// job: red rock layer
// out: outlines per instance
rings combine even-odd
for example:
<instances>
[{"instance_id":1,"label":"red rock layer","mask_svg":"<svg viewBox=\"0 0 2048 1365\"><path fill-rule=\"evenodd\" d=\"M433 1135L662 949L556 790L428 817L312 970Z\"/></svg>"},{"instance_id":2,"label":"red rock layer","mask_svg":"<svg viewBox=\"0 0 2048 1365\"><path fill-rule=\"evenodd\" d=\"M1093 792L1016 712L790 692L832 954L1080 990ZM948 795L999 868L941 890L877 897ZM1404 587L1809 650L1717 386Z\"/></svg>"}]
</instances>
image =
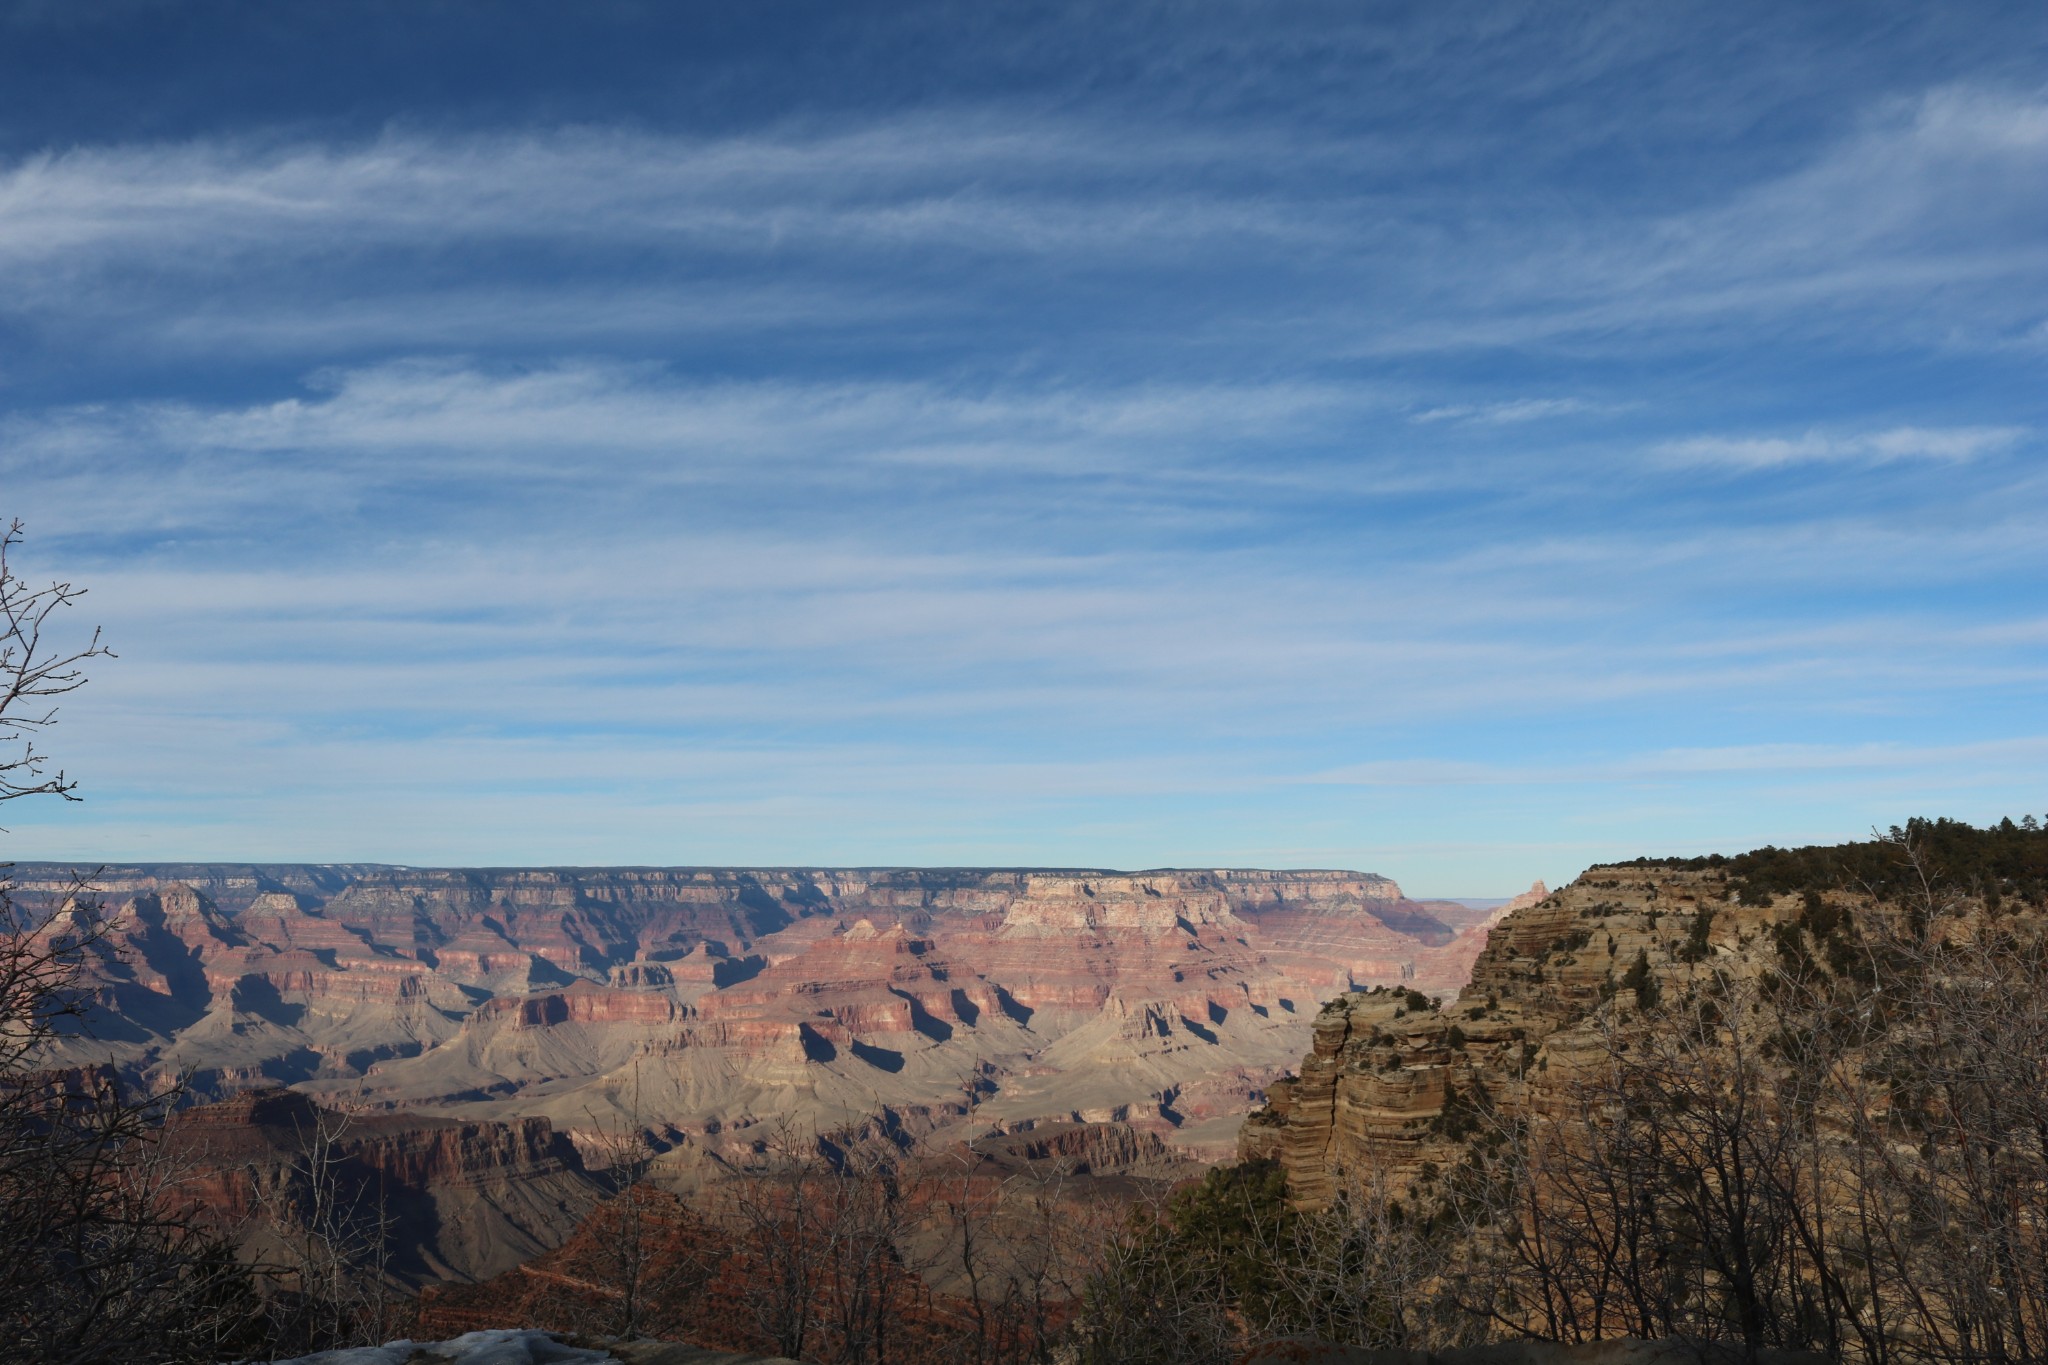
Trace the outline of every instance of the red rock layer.
<instances>
[{"instance_id":1,"label":"red rock layer","mask_svg":"<svg viewBox=\"0 0 2048 1365\"><path fill-rule=\"evenodd\" d=\"M427 870L363 867L160 866L111 869L100 882L121 927L99 971L99 1002L121 1021L103 1047L133 1080L188 1074L202 1093L221 1097L252 1086L292 1084L356 1108L437 1108L473 1119L543 1115L587 1145L612 1128L644 1127L667 1141L743 1142L754 1125L793 1115L821 1125L882 1115L906 1124L1043 1119L1131 1122L1208 1150L1249 1106L1305 1046L1312 1004L1335 992L1381 982L1454 990L1485 932L1460 933L1386 879L1354 872L763 869ZM24 898L54 904L69 888L58 868L19 868Z\"/></svg>"}]
</instances>

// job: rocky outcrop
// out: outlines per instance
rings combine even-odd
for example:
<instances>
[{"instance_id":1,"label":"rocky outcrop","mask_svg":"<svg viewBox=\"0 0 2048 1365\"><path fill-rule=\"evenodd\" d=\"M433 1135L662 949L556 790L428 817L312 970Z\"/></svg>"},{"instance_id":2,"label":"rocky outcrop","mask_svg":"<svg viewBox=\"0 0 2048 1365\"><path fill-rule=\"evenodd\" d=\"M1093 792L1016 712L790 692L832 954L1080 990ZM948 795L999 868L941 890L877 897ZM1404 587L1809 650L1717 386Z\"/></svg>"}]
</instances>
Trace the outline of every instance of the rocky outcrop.
<instances>
[{"instance_id":1,"label":"rocky outcrop","mask_svg":"<svg viewBox=\"0 0 2048 1365\"><path fill-rule=\"evenodd\" d=\"M1309 1208L1326 1204L1341 1187L1379 1183L1405 1189L1431 1170L1450 1169L1462 1151L1471 1109L1481 1095L1509 1116L1539 1108L1600 1051L1595 1025L1603 1015L1636 1007L1632 976L1659 990L1703 970L1755 972L1768 962L1769 927L1793 912L1790 903L1746 907L1731 900L1727 876L1721 869L1633 864L1591 869L1567 888L1538 897L1542 885L1503 908L1460 991L1446 1004L1405 988L1350 992L1325 1002L1315 1020L1312 1044L1296 1075L1273 1084L1266 1106L1250 1114L1239 1136L1240 1156L1275 1159L1285 1168L1291 1197Z\"/></svg>"},{"instance_id":2,"label":"rocky outcrop","mask_svg":"<svg viewBox=\"0 0 2048 1365\"><path fill-rule=\"evenodd\" d=\"M489 1000L480 1008L479 1015L507 1017L515 1028L541 1029L568 1023L589 1024L667 1024L678 1017L678 1007L659 990L660 981L640 989L607 989L580 979L559 990Z\"/></svg>"},{"instance_id":3,"label":"rocky outcrop","mask_svg":"<svg viewBox=\"0 0 2048 1365\"><path fill-rule=\"evenodd\" d=\"M974 1158L1028 1169L1050 1164L1074 1175L1138 1174L1186 1177L1190 1167L1156 1133L1141 1131L1123 1123L1031 1122L1012 1131L979 1138L971 1147Z\"/></svg>"},{"instance_id":4,"label":"rocky outcrop","mask_svg":"<svg viewBox=\"0 0 2048 1365\"><path fill-rule=\"evenodd\" d=\"M1403 992L1380 990L1333 999L1317 1016L1312 1047L1296 1075L1273 1084L1266 1107L1251 1114L1240 1134L1240 1154L1246 1158L1278 1160L1288 1173L1290 1196L1307 1207L1328 1204L1346 1173L1367 1169L1410 1176L1438 1150L1428 1125L1441 1116L1449 1095L1470 1082L1468 1063L1448 1046L1446 1031L1426 1002L1415 1008Z\"/></svg>"}]
</instances>

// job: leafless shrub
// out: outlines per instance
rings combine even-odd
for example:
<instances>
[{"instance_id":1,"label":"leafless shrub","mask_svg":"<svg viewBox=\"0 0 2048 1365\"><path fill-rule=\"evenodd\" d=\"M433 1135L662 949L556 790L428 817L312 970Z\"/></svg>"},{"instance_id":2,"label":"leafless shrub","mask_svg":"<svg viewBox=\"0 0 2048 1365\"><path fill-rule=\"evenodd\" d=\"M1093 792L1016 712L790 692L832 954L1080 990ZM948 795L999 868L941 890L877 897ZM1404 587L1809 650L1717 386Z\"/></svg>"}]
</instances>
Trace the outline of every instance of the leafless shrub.
<instances>
[{"instance_id":1,"label":"leafless shrub","mask_svg":"<svg viewBox=\"0 0 2048 1365\"><path fill-rule=\"evenodd\" d=\"M786 1122L764 1141L754 1163L736 1172L724 1193L751 1268L743 1278L742 1298L759 1331L785 1355L843 1365L867 1365L889 1359L892 1333L905 1311L926 1294L909 1270L903 1252L911 1226L900 1170L901 1153L885 1140L846 1133L803 1137Z\"/></svg>"},{"instance_id":2,"label":"leafless shrub","mask_svg":"<svg viewBox=\"0 0 2048 1365\"><path fill-rule=\"evenodd\" d=\"M35 748L35 737L56 722L56 699L84 685L83 664L96 657L111 657L96 629L84 649L55 646L46 636L54 615L81 599L85 591L62 581L33 589L13 572L9 555L23 538L23 523L14 519L0 536L0 745L9 746L0 756L0 802L42 794L72 801L76 784L61 771L49 773L44 755Z\"/></svg>"},{"instance_id":3,"label":"leafless shrub","mask_svg":"<svg viewBox=\"0 0 2048 1365\"><path fill-rule=\"evenodd\" d=\"M1280 1170L1270 1162L1219 1169L1134 1214L1126 1229L1107 1244L1101 1270L1088 1283L1072 1343L1082 1361L1227 1361L1275 1338L1301 1338L1363 1348L1429 1348L1462 1342L1473 1335L1450 1293L1453 1242L1441 1221L1419 1217L1390 1197L1384 1184L1367 1181L1325 1210L1304 1213L1285 1204Z\"/></svg>"},{"instance_id":4,"label":"leafless shrub","mask_svg":"<svg viewBox=\"0 0 2048 1365\"><path fill-rule=\"evenodd\" d=\"M1091 1365L1115 1361L1183 1361L1196 1365L1227 1361L1235 1355L1240 1334L1231 1314L1227 1263L1217 1255L1219 1239L1208 1229L1191 1229L1179 1236L1168 1200L1161 1194L1131 1210L1124 1229L1104 1246L1099 1272L1089 1281L1075 1332L1078 1359Z\"/></svg>"},{"instance_id":5,"label":"leafless shrub","mask_svg":"<svg viewBox=\"0 0 2048 1365\"><path fill-rule=\"evenodd\" d=\"M312 1106L310 1119L295 1122L295 1140L284 1161L274 1168L246 1172L257 1193L257 1228L252 1230L253 1269L263 1293L265 1325L273 1347L312 1350L379 1344L396 1333L401 1296L389 1270L389 1246L394 1219L385 1197L382 1177L352 1161L345 1146L349 1116Z\"/></svg>"},{"instance_id":6,"label":"leafless shrub","mask_svg":"<svg viewBox=\"0 0 2048 1365\"><path fill-rule=\"evenodd\" d=\"M1733 1340L1752 1353L1769 1346L1810 1346L1818 1329L1815 1270L1801 1220L1812 1212L1813 1129L1785 1087L1799 1080L1771 1055L1778 1016L1765 1010L1754 984L1706 975L1690 998L1667 1005L1650 1025L1611 1015L1600 1021L1598 1057L1585 1073L1561 1085L1553 1111L1511 1126L1498 1151L1517 1204L1502 1243L1519 1272L1489 1309L1503 1326L1573 1343L1621 1335Z\"/></svg>"},{"instance_id":7,"label":"leafless shrub","mask_svg":"<svg viewBox=\"0 0 2048 1365\"><path fill-rule=\"evenodd\" d=\"M942 1267L960 1287L965 1306L950 1358L982 1365L1019 1365L1056 1359L1067 1322L1114 1231L1114 1216L1097 1200L1089 1200L1078 1191L1082 1185L1064 1163L992 1177L979 1173L977 1144L971 1141L935 1159L936 1170L922 1179L943 1240L918 1270L928 1276Z\"/></svg>"},{"instance_id":8,"label":"leafless shrub","mask_svg":"<svg viewBox=\"0 0 2048 1365\"><path fill-rule=\"evenodd\" d=\"M1263 1303L1246 1305L1248 1341L1298 1336L1363 1348L1421 1348L1460 1344L1473 1334L1447 1292L1454 1274L1453 1241L1446 1228L1409 1215L1381 1181L1370 1181L1326 1210L1264 1220L1255 1226L1255 1245L1271 1267L1272 1290Z\"/></svg>"},{"instance_id":9,"label":"leafless shrub","mask_svg":"<svg viewBox=\"0 0 2048 1365\"><path fill-rule=\"evenodd\" d=\"M249 1281L223 1240L201 1223L185 1188L185 1175L160 1143L162 1118L173 1097L126 1094L110 1068L60 1066L51 1059L60 1041L78 1034L89 997L84 972L90 956L106 951L113 927L82 876L53 911L31 912L16 902L13 883L0 876L0 1333L7 1358L57 1362L211 1360L244 1338L251 1322ZM60 771L51 774L33 741L54 722L56 699L83 685L85 661L106 655L96 633L82 650L52 647L52 617L83 594L66 583L31 589L8 564L22 530L16 521L0 537L0 747L0 803L37 796L74 799L75 784Z\"/></svg>"},{"instance_id":10,"label":"leafless shrub","mask_svg":"<svg viewBox=\"0 0 2048 1365\"><path fill-rule=\"evenodd\" d=\"M1928 883L1921 899L1867 928L1865 938L1875 1003L1857 1010L1856 1020L1868 1035L1858 1055L1837 1067L1840 1106L1858 1157L1852 1194L1860 1225L1853 1249L1875 1266L1870 1311L1888 1326L1887 1352L1902 1360L2014 1362L2048 1356L2048 937L2038 919L1984 914Z\"/></svg>"},{"instance_id":11,"label":"leafless shrub","mask_svg":"<svg viewBox=\"0 0 2048 1365\"><path fill-rule=\"evenodd\" d=\"M631 1098L625 1117L599 1121L591 1115L596 1134L595 1147L615 1193L598 1211L597 1286L611 1301L602 1321L576 1325L631 1339L644 1335L652 1312L663 1311L672 1316L680 1305L697 1299L715 1269L713 1250L688 1227L680 1226L678 1202L658 1194L647 1185L655 1152L640 1121L639 1071L635 1062Z\"/></svg>"}]
</instances>

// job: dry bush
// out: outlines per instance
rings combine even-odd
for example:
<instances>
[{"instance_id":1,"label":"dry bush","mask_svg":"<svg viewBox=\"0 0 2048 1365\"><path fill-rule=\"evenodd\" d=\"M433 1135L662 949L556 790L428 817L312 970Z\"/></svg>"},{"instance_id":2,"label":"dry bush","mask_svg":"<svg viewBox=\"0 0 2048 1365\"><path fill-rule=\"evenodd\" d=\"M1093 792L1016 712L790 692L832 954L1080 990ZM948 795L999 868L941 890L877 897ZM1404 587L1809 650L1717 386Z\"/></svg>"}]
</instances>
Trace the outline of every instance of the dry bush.
<instances>
[{"instance_id":1,"label":"dry bush","mask_svg":"<svg viewBox=\"0 0 2048 1365\"><path fill-rule=\"evenodd\" d=\"M1228 1362L1262 1342L1292 1336L1363 1348L1426 1348L1463 1343L1474 1335L1450 1295L1453 1240L1445 1223L1412 1215L1382 1189L1365 1186L1324 1211L1304 1212L1286 1205L1282 1171L1270 1161L1214 1169L1202 1180L1134 1211L1126 1227L1106 1244L1073 1328L1072 1345L1081 1361Z\"/></svg>"},{"instance_id":2,"label":"dry bush","mask_svg":"<svg viewBox=\"0 0 2048 1365\"><path fill-rule=\"evenodd\" d=\"M268 1348L275 1354L297 1354L333 1348L379 1344L400 1334L407 1305L389 1268L389 1241L395 1220L386 1202L381 1176L361 1170L347 1157L344 1142L350 1123L345 1114L312 1107L309 1119L295 1122L295 1142L285 1159L271 1168L246 1172L257 1195L253 1223L235 1230L259 1297L258 1320Z\"/></svg>"},{"instance_id":3,"label":"dry bush","mask_svg":"<svg viewBox=\"0 0 2048 1365\"><path fill-rule=\"evenodd\" d=\"M126 1094L111 1069L54 1065L57 1044L80 1033L89 998L86 970L91 955L105 951L113 927L82 877L54 911L30 912L17 903L12 883L0 877L0 1352L10 1359L61 1362L213 1360L251 1339L252 1285L221 1236L205 1227L181 1191L184 1175L159 1141L169 1097ZM81 650L52 647L53 617L83 594L66 583L31 589L8 564L22 531L16 522L0 535L0 803L34 797L75 798L75 782L48 768L34 741L56 720L56 700L84 684L83 664L106 653L95 635Z\"/></svg>"}]
</instances>

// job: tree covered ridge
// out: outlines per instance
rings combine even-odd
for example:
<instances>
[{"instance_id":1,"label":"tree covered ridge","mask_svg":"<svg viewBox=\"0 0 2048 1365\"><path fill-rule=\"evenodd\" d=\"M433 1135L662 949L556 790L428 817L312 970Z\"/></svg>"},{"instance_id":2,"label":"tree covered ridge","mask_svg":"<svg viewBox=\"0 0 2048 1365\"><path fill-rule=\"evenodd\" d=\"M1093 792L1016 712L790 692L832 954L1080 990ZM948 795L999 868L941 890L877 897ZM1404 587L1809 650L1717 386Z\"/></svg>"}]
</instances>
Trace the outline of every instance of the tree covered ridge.
<instances>
[{"instance_id":1,"label":"tree covered ridge","mask_svg":"<svg viewBox=\"0 0 2048 1365\"><path fill-rule=\"evenodd\" d=\"M1810 891L1855 890L1884 902L1921 894L1932 884L1982 898L1992 910L2011 898L2037 909L2048 908L2048 818L2028 815L1980 827L1958 819L1916 817L1868 840L1787 848L1768 845L1740 854L1681 858L1640 858L1614 866L1670 866L1693 870L1721 869L1728 878L1732 896L1743 904L1764 905L1773 897Z\"/></svg>"}]
</instances>

